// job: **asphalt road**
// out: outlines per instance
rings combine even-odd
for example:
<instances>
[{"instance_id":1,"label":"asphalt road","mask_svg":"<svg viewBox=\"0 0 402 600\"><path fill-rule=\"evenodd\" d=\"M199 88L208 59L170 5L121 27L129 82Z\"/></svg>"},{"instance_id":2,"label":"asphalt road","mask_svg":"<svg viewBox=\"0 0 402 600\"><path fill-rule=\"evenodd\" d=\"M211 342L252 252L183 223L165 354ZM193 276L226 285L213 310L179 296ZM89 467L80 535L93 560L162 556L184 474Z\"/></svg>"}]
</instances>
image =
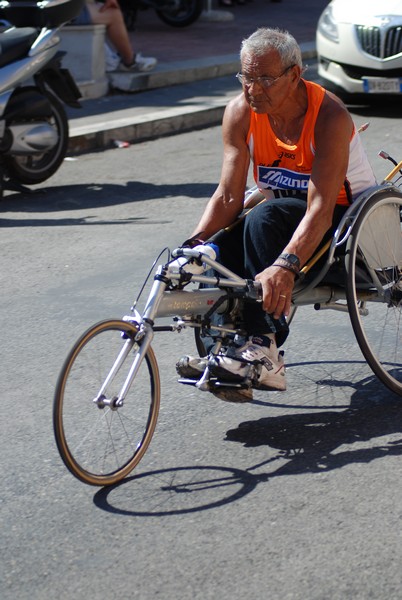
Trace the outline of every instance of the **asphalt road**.
<instances>
[{"instance_id":1,"label":"asphalt road","mask_svg":"<svg viewBox=\"0 0 402 600\"><path fill-rule=\"evenodd\" d=\"M239 406L221 402L209 395L176 383L175 361L182 353L195 351L191 332L160 334L154 345L162 377L162 405L156 433L146 456L131 477L115 489L93 489L75 480L61 463L53 438L51 415L55 382L67 351L83 329L98 320L127 313L158 252L185 240L219 177L221 152L220 128L213 128L67 160L57 174L32 197L10 194L2 201L0 216L2 359L0 368L2 397L1 439L2 489L0 496L1 566L1 600L86 599L265 599L276 600L399 599L402 580L401 501L402 403L378 382L364 363L346 315L304 308L297 314L287 346L288 391L256 394L254 403ZM354 108L355 123L372 122L363 137L375 169L381 178L389 168L375 154L382 147L395 154L400 150L400 109L388 105L382 108Z\"/></svg>"}]
</instances>

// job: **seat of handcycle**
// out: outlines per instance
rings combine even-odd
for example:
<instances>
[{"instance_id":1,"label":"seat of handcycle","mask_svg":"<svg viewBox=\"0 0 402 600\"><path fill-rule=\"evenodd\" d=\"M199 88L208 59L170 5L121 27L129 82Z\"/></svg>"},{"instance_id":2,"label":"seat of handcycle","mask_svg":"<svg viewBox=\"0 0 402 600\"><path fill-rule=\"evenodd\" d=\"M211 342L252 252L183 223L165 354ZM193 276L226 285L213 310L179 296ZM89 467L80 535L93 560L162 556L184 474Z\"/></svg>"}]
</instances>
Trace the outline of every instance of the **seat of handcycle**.
<instances>
[{"instance_id":1,"label":"seat of handcycle","mask_svg":"<svg viewBox=\"0 0 402 600\"><path fill-rule=\"evenodd\" d=\"M325 286L330 286L340 288L346 288L347 284L347 280L345 268L345 249L335 250L335 262L326 268L329 249L323 255L308 271L297 286L299 288L305 288L312 285L312 287ZM363 264L356 264L356 285L361 289L367 289L373 286L372 279Z\"/></svg>"},{"instance_id":2,"label":"seat of handcycle","mask_svg":"<svg viewBox=\"0 0 402 600\"><path fill-rule=\"evenodd\" d=\"M335 261L326 269L326 264L328 257L329 249L317 260L304 276L302 282L297 287L306 287L313 283L313 287L320 285L333 286L345 288L346 284L345 259L345 245L336 250L334 255ZM244 209L241 218L243 218L249 211L262 202L269 201L269 198L264 195L256 185L245 192ZM356 264L356 283L359 287L367 289L372 286L372 280L364 266ZM319 276L322 271L323 275Z\"/></svg>"}]
</instances>

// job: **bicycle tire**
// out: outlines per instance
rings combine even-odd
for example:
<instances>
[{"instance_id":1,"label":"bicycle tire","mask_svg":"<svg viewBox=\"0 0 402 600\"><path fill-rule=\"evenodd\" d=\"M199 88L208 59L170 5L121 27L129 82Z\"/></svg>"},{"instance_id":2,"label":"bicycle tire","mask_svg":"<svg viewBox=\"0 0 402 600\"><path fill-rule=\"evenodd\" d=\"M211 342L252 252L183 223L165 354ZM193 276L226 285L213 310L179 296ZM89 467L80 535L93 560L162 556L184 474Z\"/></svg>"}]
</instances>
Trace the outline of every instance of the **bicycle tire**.
<instances>
[{"instance_id":1,"label":"bicycle tire","mask_svg":"<svg viewBox=\"0 0 402 600\"><path fill-rule=\"evenodd\" d=\"M368 200L358 217L348 241L345 260L346 278L346 291L349 314L357 342L369 366L383 384L398 395L402 397L402 346L401 341L402 329L402 231L401 227L402 195L398 190L379 192ZM376 288L372 278L367 278L367 271L363 265L368 262L374 270L378 279Z\"/></svg>"},{"instance_id":2,"label":"bicycle tire","mask_svg":"<svg viewBox=\"0 0 402 600\"><path fill-rule=\"evenodd\" d=\"M112 404L103 406L93 400L98 397L100 388L125 343L128 352L117 372L108 384L103 397L116 398L133 362L133 355L140 349L134 339L138 329L130 323L118 319L99 322L87 330L75 343L65 361L58 379L54 398L53 423L56 442L61 458L70 472L85 484L102 486L115 484L129 474L139 462L147 450L155 430L160 404L160 382L158 366L152 347L148 349L134 381L127 394L123 406L119 407Z\"/></svg>"}]
</instances>

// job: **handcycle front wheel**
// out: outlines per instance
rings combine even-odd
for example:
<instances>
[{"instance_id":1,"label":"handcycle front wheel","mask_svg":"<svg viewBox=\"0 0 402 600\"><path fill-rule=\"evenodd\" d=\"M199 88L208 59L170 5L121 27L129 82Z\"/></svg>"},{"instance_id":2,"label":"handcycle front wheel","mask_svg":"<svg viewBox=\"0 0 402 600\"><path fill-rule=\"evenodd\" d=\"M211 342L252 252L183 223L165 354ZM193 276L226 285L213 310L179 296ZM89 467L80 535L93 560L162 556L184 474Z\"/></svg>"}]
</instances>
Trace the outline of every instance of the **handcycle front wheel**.
<instances>
[{"instance_id":1,"label":"handcycle front wheel","mask_svg":"<svg viewBox=\"0 0 402 600\"><path fill-rule=\"evenodd\" d=\"M86 331L73 346L63 366L57 383L54 401L53 418L55 438L62 459L71 473L80 480L91 485L112 485L127 476L140 461L148 447L155 429L160 406L160 383L158 366L152 348L148 348L137 374L120 407L116 401L140 347L135 340L138 329L130 323L120 320L107 320L96 324ZM119 366L109 378L112 368L118 361Z\"/></svg>"},{"instance_id":2,"label":"handcycle front wheel","mask_svg":"<svg viewBox=\"0 0 402 600\"><path fill-rule=\"evenodd\" d=\"M371 369L386 386L398 395L402 396L402 234L401 226L402 194L395 190L389 190L374 195L363 208L356 221L348 241L345 263L347 280L346 285L348 308L354 332L359 346Z\"/></svg>"}]
</instances>

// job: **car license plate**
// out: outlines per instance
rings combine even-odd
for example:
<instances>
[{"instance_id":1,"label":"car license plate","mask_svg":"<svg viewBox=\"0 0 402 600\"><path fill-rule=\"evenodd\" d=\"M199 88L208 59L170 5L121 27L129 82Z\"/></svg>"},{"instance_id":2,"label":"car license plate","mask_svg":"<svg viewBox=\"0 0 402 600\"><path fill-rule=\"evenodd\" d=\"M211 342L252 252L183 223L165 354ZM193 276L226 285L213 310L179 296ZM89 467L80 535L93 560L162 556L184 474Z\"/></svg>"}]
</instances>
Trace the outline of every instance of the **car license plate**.
<instances>
[{"instance_id":1,"label":"car license plate","mask_svg":"<svg viewBox=\"0 0 402 600\"><path fill-rule=\"evenodd\" d=\"M402 78L382 78L364 77L363 80L363 88L364 92L369 93L402 93Z\"/></svg>"}]
</instances>

